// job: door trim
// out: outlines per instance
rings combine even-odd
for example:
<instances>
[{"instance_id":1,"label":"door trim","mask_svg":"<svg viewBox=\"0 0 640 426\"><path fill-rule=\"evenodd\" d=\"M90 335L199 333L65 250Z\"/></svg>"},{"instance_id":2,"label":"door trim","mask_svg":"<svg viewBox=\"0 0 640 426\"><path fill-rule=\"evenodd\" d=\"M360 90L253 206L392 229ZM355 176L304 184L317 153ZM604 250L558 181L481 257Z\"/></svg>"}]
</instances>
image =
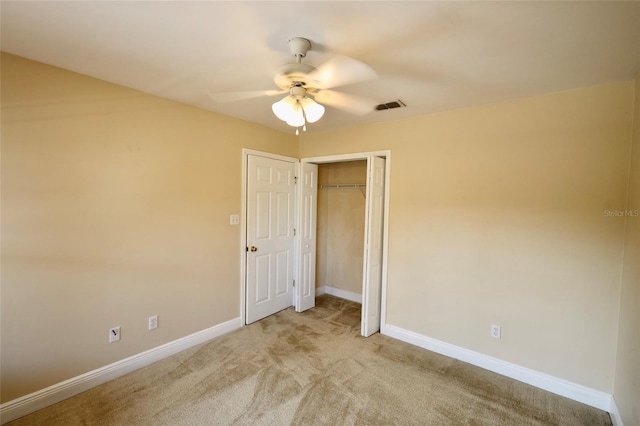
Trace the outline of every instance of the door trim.
<instances>
[{"instance_id":1,"label":"door trim","mask_svg":"<svg viewBox=\"0 0 640 426\"><path fill-rule=\"evenodd\" d=\"M249 155L259 156L267 158L291 162L296 165L296 173L298 168L299 159L266 152L248 149L242 149L241 203L240 220L241 235L240 252L240 308L241 326L246 326L246 272L247 260L246 256L247 238L246 226L247 214L247 183L248 161ZM294 249L294 277L296 277L297 257L296 251ZM297 210L297 201L293 201L296 203Z\"/></svg>"},{"instance_id":2,"label":"door trim","mask_svg":"<svg viewBox=\"0 0 640 426\"><path fill-rule=\"evenodd\" d=\"M375 151L346 154L301 158L300 163L313 163L317 164L350 161L365 160L373 156L382 157L386 158L385 169L384 206L383 231L382 276L381 291L381 300L380 333L384 335L386 327L387 285L388 255L389 227L389 213L391 166L391 150L382 150L380 151Z\"/></svg>"}]
</instances>

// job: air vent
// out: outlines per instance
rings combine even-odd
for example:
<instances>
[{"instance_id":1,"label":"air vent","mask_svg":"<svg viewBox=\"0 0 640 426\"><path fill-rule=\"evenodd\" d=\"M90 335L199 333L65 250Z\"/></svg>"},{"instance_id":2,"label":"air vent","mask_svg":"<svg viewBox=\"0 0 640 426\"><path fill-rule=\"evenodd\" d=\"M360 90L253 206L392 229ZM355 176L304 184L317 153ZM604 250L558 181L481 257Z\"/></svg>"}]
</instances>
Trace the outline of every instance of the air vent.
<instances>
[{"instance_id":1,"label":"air vent","mask_svg":"<svg viewBox=\"0 0 640 426\"><path fill-rule=\"evenodd\" d=\"M393 101L386 103L380 104L375 107L375 109L379 111L384 110L406 107L406 104L400 100L395 100L397 101Z\"/></svg>"}]
</instances>

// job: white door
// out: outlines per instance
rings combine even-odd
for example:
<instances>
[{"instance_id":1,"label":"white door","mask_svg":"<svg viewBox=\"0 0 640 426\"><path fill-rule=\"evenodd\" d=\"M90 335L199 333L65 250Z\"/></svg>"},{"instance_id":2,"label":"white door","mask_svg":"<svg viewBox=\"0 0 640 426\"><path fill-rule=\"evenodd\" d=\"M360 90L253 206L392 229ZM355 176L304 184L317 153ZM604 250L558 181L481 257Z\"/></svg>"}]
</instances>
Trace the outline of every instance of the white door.
<instances>
[{"instance_id":1,"label":"white door","mask_svg":"<svg viewBox=\"0 0 640 426\"><path fill-rule=\"evenodd\" d=\"M295 196L295 163L252 155L248 155L247 193L247 220L246 323L249 324L293 305L294 226Z\"/></svg>"},{"instance_id":2,"label":"white door","mask_svg":"<svg viewBox=\"0 0 640 426\"><path fill-rule=\"evenodd\" d=\"M300 199L299 242L300 246L299 252L299 259L298 272L299 281L296 305L296 309L299 313L315 306L316 249L316 232L318 167L316 164L302 163L301 171L301 175L299 183L300 189L299 193Z\"/></svg>"},{"instance_id":3,"label":"white door","mask_svg":"<svg viewBox=\"0 0 640 426\"><path fill-rule=\"evenodd\" d=\"M385 169L385 159L377 157L368 157L368 180L365 213L365 248L363 272L363 294L361 335L367 337L380 330L381 318L381 299L383 240Z\"/></svg>"}]
</instances>

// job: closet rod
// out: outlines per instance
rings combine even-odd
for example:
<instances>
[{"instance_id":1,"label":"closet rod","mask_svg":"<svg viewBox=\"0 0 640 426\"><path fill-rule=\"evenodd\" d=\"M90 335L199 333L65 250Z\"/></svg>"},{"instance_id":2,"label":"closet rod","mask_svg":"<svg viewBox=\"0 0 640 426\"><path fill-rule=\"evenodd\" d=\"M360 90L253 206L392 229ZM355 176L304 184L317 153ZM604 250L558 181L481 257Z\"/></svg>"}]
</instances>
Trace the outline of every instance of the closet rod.
<instances>
[{"instance_id":1,"label":"closet rod","mask_svg":"<svg viewBox=\"0 0 640 426\"><path fill-rule=\"evenodd\" d=\"M334 184L332 185L320 185L320 189L331 188L337 188L335 189L344 188L366 188L366 184Z\"/></svg>"}]
</instances>

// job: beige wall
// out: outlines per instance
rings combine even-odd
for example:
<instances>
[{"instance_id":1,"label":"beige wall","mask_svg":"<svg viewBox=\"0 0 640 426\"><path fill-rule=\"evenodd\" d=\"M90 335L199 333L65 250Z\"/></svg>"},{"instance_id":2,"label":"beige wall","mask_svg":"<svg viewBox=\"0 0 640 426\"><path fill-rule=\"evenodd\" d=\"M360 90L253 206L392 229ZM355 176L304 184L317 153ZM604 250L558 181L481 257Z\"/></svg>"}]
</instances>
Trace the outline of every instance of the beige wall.
<instances>
[{"instance_id":1,"label":"beige wall","mask_svg":"<svg viewBox=\"0 0 640 426\"><path fill-rule=\"evenodd\" d=\"M623 210L625 202L633 94L631 81L590 88L321 133L303 135L300 146L301 157L391 149L391 169L387 323L609 393L613 392L624 218L605 217L604 210ZM490 324L502 325L502 340L489 338Z\"/></svg>"},{"instance_id":2,"label":"beige wall","mask_svg":"<svg viewBox=\"0 0 640 426\"><path fill-rule=\"evenodd\" d=\"M363 194L366 189L320 189L318 195L317 230L317 242L316 287L329 286L359 294L362 294L362 286L364 237L365 199ZM364 184L366 180L366 161L347 162L320 164L318 173L319 185L346 184Z\"/></svg>"},{"instance_id":3,"label":"beige wall","mask_svg":"<svg viewBox=\"0 0 640 426\"><path fill-rule=\"evenodd\" d=\"M640 210L640 73L635 80L635 104L629 186L627 209L630 215L626 217L625 247L624 256L617 357L614 396L625 425L640 425L640 216L635 216Z\"/></svg>"},{"instance_id":4,"label":"beige wall","mask_svg":"<svg viewBox=\"0 0 640 426\"><path fill-rule=\"evenodd\" d=\"M239 316L239 257L240 227L229 225L229 214L240 213L242 147L297 157L297 137L152 96L3 53L2 60L2 378L1 398L4 402ZM107 343L108 328L122 326L122 340L115 344ZM160 327L151 333L146 328L148 315L158 314Z\"/></svg>"},{"instance_id":5,"label":"beige wall","mask_svg":"<svg viewBox=\"0 0 640 426\"><path fill-rule=\"evenodd\" d=\"M229 226L229 215L240 211L241 149L248 148L304 157L392 149L387 322L401 327L600 390L613 393L626 422L638 423L638 314L638 219L621 217L607 217L603 211L638 208L639 107L635 111L633 166L627 205L627 183L633 109L633 82L626 82L316 134L303 134L299 146L295 137L5 54L2 58L2 205L1 398L3 402L239 316L239 228ZM122 342L107 344L108 327L122 326ZM158 313L161 328L146 332L147 316ZM502 340L488 337L491 323L502 324ZM626 245L620 304L620 284L623 240Z\"/></svg>"}]
</instances>

